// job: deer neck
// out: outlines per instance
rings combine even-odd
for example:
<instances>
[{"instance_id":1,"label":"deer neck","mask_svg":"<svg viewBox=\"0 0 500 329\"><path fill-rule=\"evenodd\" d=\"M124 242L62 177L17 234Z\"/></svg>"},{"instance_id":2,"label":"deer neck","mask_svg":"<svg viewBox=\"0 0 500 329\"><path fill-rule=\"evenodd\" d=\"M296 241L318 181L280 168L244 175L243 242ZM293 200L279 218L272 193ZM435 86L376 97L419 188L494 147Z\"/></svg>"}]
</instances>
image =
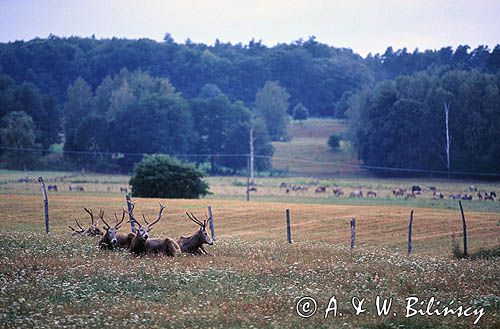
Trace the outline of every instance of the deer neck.
<instances>
[{"instance_id":1,"label":"deer neck","mask_svg":"<svg viewBox=\"0 0 500 329\"><path fill-rule=\"evenodd\" d=\"M188 238L188 244L187 242L188 248L189 249L195 249L199 247L203 244L200 237L199 231L198 231Z\"/></svg>"}]
</instances>

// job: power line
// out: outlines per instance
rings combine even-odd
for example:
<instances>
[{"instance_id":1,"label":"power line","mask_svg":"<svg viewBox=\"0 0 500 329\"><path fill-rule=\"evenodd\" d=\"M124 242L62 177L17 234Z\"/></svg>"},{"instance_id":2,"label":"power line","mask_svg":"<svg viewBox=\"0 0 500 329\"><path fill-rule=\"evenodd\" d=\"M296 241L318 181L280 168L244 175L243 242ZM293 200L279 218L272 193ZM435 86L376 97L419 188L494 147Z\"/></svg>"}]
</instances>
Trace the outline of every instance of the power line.
<instances>
[{"instance_id":1,"label":"power line","mask_svg":"<svg viewBox=\"0 0 500 329\"><path fill-rule=\"evenodd\" d=\"M388 167L383 166L363 165L361 164L357 165L339 162L337 161L322 161L306 159L269 156L255 154L255 158L275 160L278 161L295 162L322 165L327 165L348 168L374 170L393 172L420 173L435 174L441 175L444 174L448 174L460 176L477 176L500 177L500 173L471 172L461 171L453 171L437 170L410 168ZM33 152L42 152L58 154L104 155L143 156L153 155L159 153L143 153L115 152L109 151L105 152L89 151L71 151L57 152L50 149L27 148L5 147L0 147L0 150L7 150ZM166 155L177 157L250 157L249 153L174 153Z\"/></svg>"}]
</instances>

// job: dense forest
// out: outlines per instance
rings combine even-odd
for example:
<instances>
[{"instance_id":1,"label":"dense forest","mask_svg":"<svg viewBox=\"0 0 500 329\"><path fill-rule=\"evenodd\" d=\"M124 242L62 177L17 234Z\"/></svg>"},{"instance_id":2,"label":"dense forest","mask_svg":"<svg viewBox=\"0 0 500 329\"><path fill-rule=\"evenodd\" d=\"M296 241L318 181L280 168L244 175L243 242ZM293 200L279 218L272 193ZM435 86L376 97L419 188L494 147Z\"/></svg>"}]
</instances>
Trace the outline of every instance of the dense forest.
<instances>
[{"instance_id":1,"label":"dense forest","mask_svg":"<svg viewBox=\"0 0 500 329\"><path fill-rule=\"evenodd\" d=\"M0 134L2 166L15 168L34 166L39 155L47 165L73 165L94 170L127 170L146 153L199 154L190 160L204 165L213 173L233 173L246 167L246 158L217 157L212 154L245 154L249 152L248 137L251 127L255 132L256 154L266 156L273 155L271 140L289 140L286 126L290 114L302 119L308 116L350 118L352 123L351 136L360 158L366 165L418 169L447 170L444 152L444 105L449 106L452 162L450 170L492 172L500 172L500 99L500 46L490 49L483 46L472 49L466 45L425 51L387 48L384 54L370 54L364 58L347 49L322 44L314 38L268 47L254 40L245 45L216 42L212 45L194 43L189 40L179 44L167 33L162 43L150 40L104 39L50 36L46 38L0 44ZM45 150L64 142L64 161L55 158ZM270 159L261 156L256 164L259 170L270 170ZM40 153L21 151L24 159L20 164L19 150L40 150Z\"/></svg>"}]
</instances>

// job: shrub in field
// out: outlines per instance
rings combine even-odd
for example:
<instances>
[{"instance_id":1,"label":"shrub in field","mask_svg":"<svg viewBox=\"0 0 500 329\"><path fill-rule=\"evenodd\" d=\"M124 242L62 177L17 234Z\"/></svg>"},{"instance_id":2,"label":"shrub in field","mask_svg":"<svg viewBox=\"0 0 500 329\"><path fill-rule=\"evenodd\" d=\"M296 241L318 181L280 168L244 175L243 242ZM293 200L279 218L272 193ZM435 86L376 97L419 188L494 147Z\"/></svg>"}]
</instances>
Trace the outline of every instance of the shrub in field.
<instances>
[{"instance_id":1,"label":"shrub in field","mask_svg":"<svg viewBox=\"0 0 500 329\"><path fill-rule=\"evenodd\" d=\"M340 145L340 137L334 134L330 136L328 140L328 145L333 149L337 149Z\"/></svg>"},{"instance_id":2,"label":"shrub in field","mask_svg":"<svg viewBox=\"0 0 500 329\"><path fill-rule=\"evenodd\" d=\"M148 156L135 166L130 183L132 187L132 195L138 197L188 198L198 198L208 193L208 184L202 180L203 174L192 165L183 163L178 160L161 154Z\"/></svg>"},{"instance_id":3,"label":"shrub in field","mask_svg":"<svg viewBox=\"0 0 500 329\"><path fill-rule=\"evenodd\" d=\"M472 254L470 257L471 260L483 259L487 259L488 260L500 258L500 246L495 246L497 247L489 248L491 249L482 248Z\"/></svg>"}]
</instances>

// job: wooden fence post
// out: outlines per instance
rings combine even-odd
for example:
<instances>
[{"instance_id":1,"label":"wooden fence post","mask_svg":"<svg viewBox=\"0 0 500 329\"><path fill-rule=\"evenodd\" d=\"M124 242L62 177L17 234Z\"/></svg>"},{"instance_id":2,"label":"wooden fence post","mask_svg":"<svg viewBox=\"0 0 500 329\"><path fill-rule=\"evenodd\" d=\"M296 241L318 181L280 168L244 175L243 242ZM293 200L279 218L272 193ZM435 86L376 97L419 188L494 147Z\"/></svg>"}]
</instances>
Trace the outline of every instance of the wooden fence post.
<instances>
[{"instance_id":1,"label":"wooden fence post","mask_svg":"<svg viewBox=\"0 0 500 329\"><path fill-rule=\"evenodd\" d=\"M356 220L357 219L353 218L351 220L351 250L354 249L355 245L355 232Z\"/></svg>"},{"instance_id":2,"label":"wooden fence post","mask_svg":"<svg viewBox=\"0 0 500 329\"><path fill-rule=\"evenodd\" d=\"M464 257L466 258L468 257L467 244L467 233L466 222L462 205L461 201L459 199L459 204L461 212L463 228L464 247Z\"/></svg>"},{"instance_id":3,"label":"wooden fence post","mask_svg":"<svg viewBox=\"0 0 500 329\"><path fill-rule=\"evenodd\" d=\"M130 194L126 194L127 210L128 208L129 213L129 217L131 229L131 232L135 232L135 222L136 221L132 220L132 211L133 211L132 207Z\"/></svg>"},{"instance_id":4,"label":"wooden fence post","mask_svg":"<svg viewBox=\"0 0 500 329\"><path fill-rule=\"evenodd\" d=\"M410 216L410 218L408 230L408 256L410 256L412 249L412 231L413 213L413 209L411 209Z\"/></svg>"},{"instance_id":5,"label":"wooden fence post","mask_svg":"<svg viewBox=\"0 0 500 329\"><path fill-rule=\"evenodd\" d=\"M214 241L216 241L214 229L213 223L212 208L209 204L208 209L209 221L209 225L211 233L212 239Z\"/></svg>"},{"instance_id":6,"label":"wooden fence post","mask_svg":"<svg viewBox=\"0 0 500 329\"><path fill-rule=\"evenodd\" d=\"M41 191L44 199L44 206L45 220L46 236L49 237L50 237L49 221L49 213L48 202L48 198L44 182L42 177L37 177L41 187Z\"/></svg>"},{"instance_id":7,"label":"wooden fence post","mask_svg":"<svg viewBox=\"0 0 500 329\"><path fill-rule=\"evenodd\" d=\"M290 218L290 210L288 209L286 209L286 215L287 233L287 240L290 245L292 243L291 236Z\"/></svg>"}]
</instances>

